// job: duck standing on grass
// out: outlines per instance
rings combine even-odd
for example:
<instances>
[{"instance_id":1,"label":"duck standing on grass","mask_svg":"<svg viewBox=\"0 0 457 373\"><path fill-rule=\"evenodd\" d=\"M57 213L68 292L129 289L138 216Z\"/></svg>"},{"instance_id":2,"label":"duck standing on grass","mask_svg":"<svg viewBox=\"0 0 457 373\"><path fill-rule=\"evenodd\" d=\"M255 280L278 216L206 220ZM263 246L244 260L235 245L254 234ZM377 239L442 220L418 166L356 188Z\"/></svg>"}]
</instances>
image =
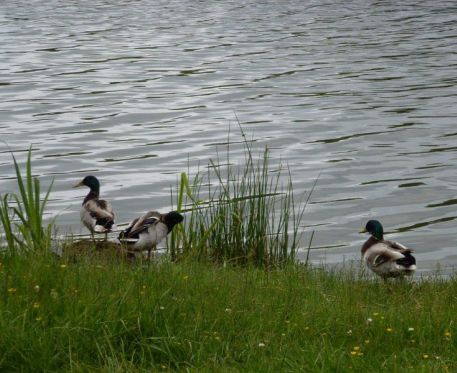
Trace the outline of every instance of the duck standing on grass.
<instances>
[{"instance_id":1,"label":"duck standing on grass","mask_svg":"<svg viewBox=\"0 0 457 373\"><path fill-rule=\"evenodd\" d=\"M148 260L150 260L151 250L165 238L172 230L175 225L183 221L183 216L176 211L172 211L166 214L162 214L156 211L149 211L140 217L133 220L125 230L120 233L119 237L119 241L127 245L127 250L138 251L148 250Z\"/></svg>"},{"instance_id":2,"label":"duck standing on grass","mask_svg":"<svg viewBox=\"0 0 457 373\"><path fill-rule=\"evenodd\" d=\"M416 260L411 254L412 250L397 242L393 241L384 240L383 235L383 227L379 221L375 220L371 220L367 222L365 229L362 230L361 233L367 232L372 235L363 245L361 250L362 258L370 269L376 274L380 276L385 280L390 277L402 277L408 275L412 275L416 269Z\"/></svg>"},{"instance_id":3,"label":"duck standing on grass","mask_svg":"<svg viewBox=\"0 0 457 373\"><path fill-rule=\"evenodd\" d=\"M87 176L77 184L73 186L74 188L84 186L91 188L84 200L80 211L81 221L89 230L91 233L93 239L94 237L94 233L105 233L105 241L108 233L115 229L115 215L109 202L105 200L99 199L100 189L100 184L98 180L95 176Z\"/></svg>"}]
</instances>

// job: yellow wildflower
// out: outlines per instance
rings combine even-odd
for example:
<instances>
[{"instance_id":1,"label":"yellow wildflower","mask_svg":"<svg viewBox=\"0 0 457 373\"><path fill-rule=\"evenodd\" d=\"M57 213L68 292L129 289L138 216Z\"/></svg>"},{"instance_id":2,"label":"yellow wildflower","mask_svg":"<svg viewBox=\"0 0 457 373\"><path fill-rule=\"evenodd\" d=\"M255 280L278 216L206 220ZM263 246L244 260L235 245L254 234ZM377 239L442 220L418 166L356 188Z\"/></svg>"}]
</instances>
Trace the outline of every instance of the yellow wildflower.
<instances>
[{"instance_id":1,"label":"yellow wildflower","mask_svg":"<svg viewBox=\"0 0 457 373\"><path fill-rule=\"evenodd\" d=\"M61 264L60 267L61 268L63 269L67 267L67 265L65 264Z\"/></svg>"},{"instance_id":2,"label":"yellow wildflower","mask_svg":"<svg viewBox=\"0 0 457 373\"><path fill-rule=\"evenodd\" d=\"M424 354L423 357L424 359L428 359L429 357L429 355L428 354Z\"/></svg>"},{"instance_id":3,"label":"yellow wildflower","mask_svg":"<svg viewBox=\"0 0 457 373\"><path fill-rule=\"evenodd\" d=\"M360 350L360 346L356 346L354 347L353 348L354 351L359 351Z\"/></svg>"},{"instance_id":4,"label":"yellow wildflower","mask_svg":"<svg viewBox=\"0 0 457 373\"><path fill-rule=\"evenodd\" d=\"M451 339L452 334L448 331L447 330L444 334L445 337L449 339L450 337Z\"/></svg>"},{"instance_id":5,"label":"yellow wildflower","mask_svg":"<svg viewBox=\"0 0 457 373\"><path fill-rule=\"evenodd\" d=\"M392 333L393 329L389 327L385 329L387 330L386 331L390 333L391 331Z\"/></svg>"},{"instance_id":6,"label":"yellow wildflower","mask_svg":"<svg viewBox=\"0 0 457 373\"><path fill-rule=\"evenodd\" d=\"M8 291L10 293L16 293L17 289L15 288L9 288Z\"/></svg>"},{"instance_id":7,"label":"yellow wildflower","mask_svg":"<svg viewBox=\"0 0 457 373\"><path fill-rule=\"evenodd\" d=\"M33 305L33 309L34 307L35 309L40 307L39 303L35 302Z\"/></svg>"},{"instance_id":8,"label":"yellow wildflower","mask_svg":"<svg viewBox=\"0 0 457 373\"><path fill-rule=\"evenodd\" d=\"M352 351L349 353L353 356L355 356L357 353L357 351Z\"/></svg>"}]
</instances>

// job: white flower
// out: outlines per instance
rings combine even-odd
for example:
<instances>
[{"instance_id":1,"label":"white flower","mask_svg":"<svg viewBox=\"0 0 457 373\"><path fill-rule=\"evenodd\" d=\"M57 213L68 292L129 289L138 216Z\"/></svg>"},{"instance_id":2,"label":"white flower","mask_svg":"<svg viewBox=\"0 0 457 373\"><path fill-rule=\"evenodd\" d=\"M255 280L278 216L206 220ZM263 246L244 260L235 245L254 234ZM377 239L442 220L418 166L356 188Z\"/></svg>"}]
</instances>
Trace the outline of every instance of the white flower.
<instances>
[{"instance_id":1,"label":"white flower","mask_svg":"<svg viewBox=\"0 0 457 373\"><path fill-rule=\"evenodd\" d=\"M408 330L410 332L414 331L414 328L413 327L409 327Z\"/></svg>"},{"instance_id":2,"label":"white flower","mask_svg":"<svg viewBox=\"0 0 457 373\"><path fill-rule=\"evenodd\" d=\"M258 344L258 347L262 347L261 348L265 347L265 343L262 343L262 342Z\"/></svg>"},{"instance_id":3,"label":"white flower","mask_svg":"<svg viewBox=\"0 0 457 373\"><path fill-rule=\"evenodd\" d=\"M371 318L367 318L366 322L367 320L367 323L372 323L373 321L373 319Z\"/></svg>"}]
</instances>

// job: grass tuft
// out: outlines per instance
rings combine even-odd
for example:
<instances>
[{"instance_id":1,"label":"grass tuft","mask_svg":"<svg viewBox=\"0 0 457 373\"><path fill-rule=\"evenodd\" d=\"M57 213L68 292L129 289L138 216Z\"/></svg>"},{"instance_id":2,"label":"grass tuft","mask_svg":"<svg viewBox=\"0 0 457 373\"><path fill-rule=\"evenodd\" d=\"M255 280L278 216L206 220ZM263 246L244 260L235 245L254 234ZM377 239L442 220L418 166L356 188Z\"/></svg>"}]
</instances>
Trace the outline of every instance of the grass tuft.
<instances>
[{"instance_id":1,"label":"grass tuft","mask_svg":"<svg viewBox=\"0 0 457 373\"><path fill-rule=\"evenodd\" d=\"M254 154L240 125L243 138L244 154L243 162L239 165L232 164L230 154L230 141L224 158L218 152L217 159L210 159L205 170L197 173L193 179L186 173L182 173L178 188L177 211L188 212L185 226L177 228L169 244L171 255L176 258L194 258L218 263L238 265L252 265L265 268L271 268L284 265L295 261L300 237L300 224L304 211L304 205L295 200L289 168L280 164L272 169L269 149L266 147L258 156Z\"/></svg>"},{"instance_id":2,"label":"grass tuft","mask_svg":"<svg viewBox=\"0 0 457 373\"><path fill-rule=\"evenodd\" d=\"M42 199L41 196L41 188L39 179L33 176L32 171L32 162L31 160L32 150L30 146L28 153L25 167L25 171L22 170L13 154L12 155L16 176L19 193L6 194L0 197L0 218L6 243L10 253L15 253L18 249L22 252L48 252L50 245L51 236L53 224L51 223L44 225L43 220L44 210L48 200L52 187L52 182Z\"/></svg>"}]
</instances>

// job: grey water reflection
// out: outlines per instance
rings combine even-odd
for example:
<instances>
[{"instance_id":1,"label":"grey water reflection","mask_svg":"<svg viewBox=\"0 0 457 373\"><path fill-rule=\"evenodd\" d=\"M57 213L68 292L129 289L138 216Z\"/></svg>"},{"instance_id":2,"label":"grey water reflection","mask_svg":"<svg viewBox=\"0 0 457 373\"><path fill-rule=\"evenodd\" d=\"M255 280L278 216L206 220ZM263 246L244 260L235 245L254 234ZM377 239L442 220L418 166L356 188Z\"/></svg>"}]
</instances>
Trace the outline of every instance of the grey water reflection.
<instances>
[{"instance_id":1,"label":"grey water reflection","mask_svg":"<svg viewBox=\"0 0 457 373\"><path fill-rule=\"evenodd\" d=\"M453 1L297 1L191 1L165 0L67 2L14 0L0 4L0 139L0 191L12 191L14 184L9 148L22 160L30 144L34 147L34 170L47 183L55 177L55 189L50 202L50 215L56 214L62 231L80 232L78 211L83 192L69 188L78 178L91 172L101 179L103 196L112 200L121 221L127 221L147 208L167 209L170 205L170 185L174 185L180 172L189 169L194 172L225 147L230 123L233 143L241 140L235 129L235 112L258 149L268 144L274 157L290 164L297 194L310 189L320 171L320 178L304 219L304 247L310 231L315 229L311 259L315 262L337 263L359 257L358 249L364 238L357 233L368 218L379 218L393 237L415 248L424 274L437 265L456 265L455 204L457 185L454 172L457 154L457 88L457 4ZM232 146L231 162L242 159L241 147Z\"/></svg>"}]
</instances>

